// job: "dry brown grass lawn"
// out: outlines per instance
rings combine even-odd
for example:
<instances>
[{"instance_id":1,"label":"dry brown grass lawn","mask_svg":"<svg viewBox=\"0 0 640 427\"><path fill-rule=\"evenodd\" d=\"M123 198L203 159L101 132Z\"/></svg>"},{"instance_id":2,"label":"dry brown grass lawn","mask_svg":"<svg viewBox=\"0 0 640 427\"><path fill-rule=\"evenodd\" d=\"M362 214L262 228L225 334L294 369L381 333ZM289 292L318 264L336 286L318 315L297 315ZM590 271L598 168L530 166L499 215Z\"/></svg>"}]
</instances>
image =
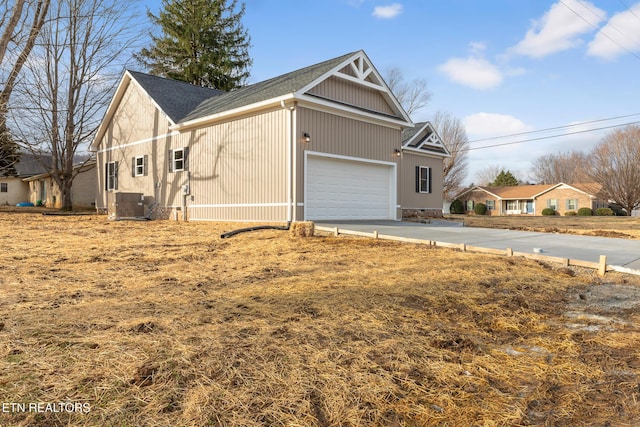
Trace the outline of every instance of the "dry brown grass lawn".
<instances>
[{"instance_id":1,"label":"dry brown grass lawn","mask_svg":"<svg viewBox=\"0 0 640 427\"><path fill-rule=\"evenodd\" d=\"M554 268L534 261L458 252L452 250L345 237L294 238L284 231L260 231L222 240L218 236L238 224L155 222L110 222L99 216L60 217L0 213L0 402L0 425L60 426L348 426L635 425L640 418L640 278L610 273L603 280L588 272ZM88 403L89 412L24 412L8 407L9 403Z\"/></svg>"},{"instance_id":2,"label":"dry brown grass lawn","mask_svg":"<svg viewBox=\"0 0 640 427\"><path fill-rule=\"evenodd\" d=\"M501 216L451 215L447 218L457 221L464 221L465 226L507 229L531 231L552 232L632 239L640 239L640 217L572 216Z\"/></svg>"}]
</instances>

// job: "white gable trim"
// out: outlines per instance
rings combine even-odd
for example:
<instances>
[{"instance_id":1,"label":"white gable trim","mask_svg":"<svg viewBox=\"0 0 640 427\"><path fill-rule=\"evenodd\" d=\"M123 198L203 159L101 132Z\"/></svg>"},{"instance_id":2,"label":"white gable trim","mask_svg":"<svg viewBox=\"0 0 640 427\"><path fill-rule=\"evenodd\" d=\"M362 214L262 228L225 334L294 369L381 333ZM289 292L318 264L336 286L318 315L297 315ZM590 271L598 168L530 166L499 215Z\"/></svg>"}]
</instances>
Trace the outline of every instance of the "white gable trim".
<instances>
[{"instance_id":1,"label":"white gable trim","mask_svg":"<svg viewBox=\"0 0 640 427\"><path fill-rule=\"evenodd\" d=\"M442 139L430 122L426 122L418 132L413 136L403 145L403 149L409 151L413 151L424 152L431 147L444 150L446 154L442 154L443 157L451 157L451 155L447 148L442 141ZM427 129L431 130L431 135L422 142L419 146L415 147L410 146L418 139L422 137Z\"/></svg>"},{"instance_id":2,"label":"white gable trim","mask_svg":"<svg viewBox=\"0 0 640 427\"><path fill-rule=\"evenodd\" d=\"M412 122L410 118L391 91L375 68L370 60L362 50L355 53L332 69L312 82L297 91L297 96L302 96L318 84L332 76L343 79L380 91L381 95L390 103L395 111L406 123L411 124ZM355 72L356 77L341 72L339 71L348 66ZM372 75L375 84L367 80Z\"/></svg>"}]
</instances>

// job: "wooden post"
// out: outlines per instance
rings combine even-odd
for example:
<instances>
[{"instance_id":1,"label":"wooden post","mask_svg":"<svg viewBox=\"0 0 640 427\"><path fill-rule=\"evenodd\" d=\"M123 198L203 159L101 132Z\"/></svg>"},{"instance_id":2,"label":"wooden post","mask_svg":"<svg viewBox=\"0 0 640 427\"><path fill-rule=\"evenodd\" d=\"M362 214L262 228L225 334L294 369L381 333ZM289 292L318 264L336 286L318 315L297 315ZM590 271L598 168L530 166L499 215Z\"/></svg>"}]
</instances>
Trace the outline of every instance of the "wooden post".
<instances>
[{"instance_id":1,"label":"wooden post","mask_svg":"<svg viewBox=\"0 0 640 427\"><path fill-rule=\"evenodd\" d=\"M604 276L606 272L606 262L607 258L605 255L601 255L599 261L599 266L598 273L600 276Z\"/></svg>"},{"instance_id":2,"label":"wooden post","mask_svg":"<svg viewBox=\"0 0 640 427\"><path fill-rule=\"evenodd\" d=\"M464 251L462 252L466 251L466 245L465 243L461 243L460 246L461 251Z\"/></svg>"},{"instance_id":3,"label":"wooden post","mask_svg":"<svg viewBox=\"0 0 640 427\"><path fill-rule=\"evenodd\" d=\"M513 256L513 252L512 248L507 248L506 250L506 254L508 257L512 257Z\"/></svg>"},{"instance_id":4,"label":"wooden post","mask_svg":"<svg viewBox=\"0 0 640 427\"><path fill-rule=\"evenodd\" d=\"M565 258L567 259L563 259L562 264L563 267L568 268L569 266L569 258Z\"/></svg>"},{"instance_id":5,"label":"wooden post","mask_svg":"<svg viewBox=\"0 0 640 427\"><path fill-rule=\"evenodd\" d=\"M334 236L337 237L339 236L339 231L338 227L335 227L334 230Z\"/></svg>"},{"instance_id":6,"label":"wooden post","mask_svg":"<svg viewBox=\"0 0 640 427\"><path fill-rule=\"evenodd\" d=\"M376 230L374 230L373 235L374 238L377 239L378 239L378 231Z\"/></svg>"}]
</instances>

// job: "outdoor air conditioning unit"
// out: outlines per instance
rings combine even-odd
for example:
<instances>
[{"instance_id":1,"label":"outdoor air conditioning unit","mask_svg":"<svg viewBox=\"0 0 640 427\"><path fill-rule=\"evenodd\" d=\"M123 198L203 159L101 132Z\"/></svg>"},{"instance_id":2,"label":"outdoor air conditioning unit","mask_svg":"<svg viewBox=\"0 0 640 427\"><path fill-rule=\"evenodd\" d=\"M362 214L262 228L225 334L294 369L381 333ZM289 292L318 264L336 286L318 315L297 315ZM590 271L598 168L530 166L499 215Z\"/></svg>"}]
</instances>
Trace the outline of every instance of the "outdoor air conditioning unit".
<instances>
[{"instance_id":1,"label":"outdoor air conditioning unit","mask_svg":"<svg viewBox=\"0 0 640 427\"><path fill-rule=\"evenodd\" d=\"M144 217L144 194L140 193L135 193L118 192L114 193L111 193L112 197L108 206L108 216L113 219L130 218L140 218Z\"/></svg>"}]
</instances>

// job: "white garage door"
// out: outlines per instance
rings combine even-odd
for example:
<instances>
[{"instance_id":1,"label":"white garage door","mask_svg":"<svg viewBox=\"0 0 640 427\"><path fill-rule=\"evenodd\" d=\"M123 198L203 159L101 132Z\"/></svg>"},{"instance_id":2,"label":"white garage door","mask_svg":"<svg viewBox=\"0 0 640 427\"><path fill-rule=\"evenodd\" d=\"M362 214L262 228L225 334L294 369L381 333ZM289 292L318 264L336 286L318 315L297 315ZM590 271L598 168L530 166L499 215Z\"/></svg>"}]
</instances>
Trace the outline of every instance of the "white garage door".
<instances>
[{"instance_id":1,"label":"white garage door","mask_svg":"<svg viewBox=\"0 0 640 427\"><path fill-rule=\"evenodd\" d=\"M340 219L347 220L370 219L395 219L395 170L393 165L337 158L314 156L307 156L305 204L306 220L329 220Z\"/></svg>"}]
</instances>

